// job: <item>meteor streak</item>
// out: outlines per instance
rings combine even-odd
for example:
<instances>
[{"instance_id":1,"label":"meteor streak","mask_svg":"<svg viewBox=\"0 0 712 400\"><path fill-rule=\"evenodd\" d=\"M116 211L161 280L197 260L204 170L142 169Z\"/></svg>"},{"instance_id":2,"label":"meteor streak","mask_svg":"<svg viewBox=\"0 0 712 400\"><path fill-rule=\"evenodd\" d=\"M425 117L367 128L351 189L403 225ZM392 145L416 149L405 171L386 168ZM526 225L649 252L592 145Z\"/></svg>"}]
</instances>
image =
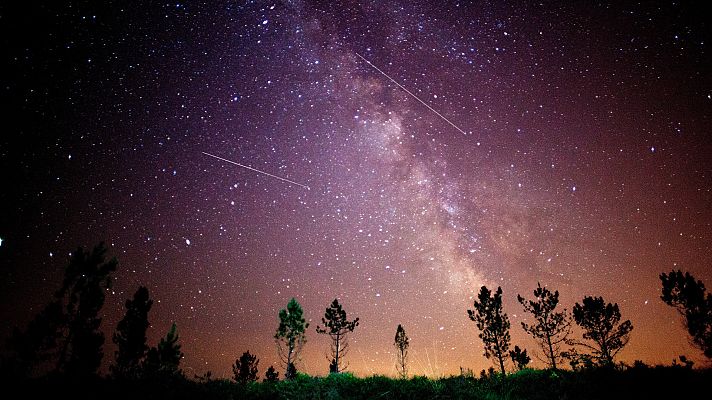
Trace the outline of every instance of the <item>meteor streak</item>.
<instances>
[{"instance_id":1,"label":"meteor streak","mask_svg":"<svg viewBox=\"0 0 712 400\"><path fill-rule=\"evenodd\" d=\"M467 133L445 117L406 88L396 81L383 71L377 67L358 53L354 53L370 66L387 78L412 97L414 98L442 119L464 135L467 135Z\"/></svg>"},{"instance_id":2,"label":"meteor streak","mask_svg":"<svg viewBox=\"0 0 712 400\"><path fill-rule=\"evenodd\" d=\"M308 190L310 190L309 186L295 182L291 180L262 171L227 159L205 152L200 152L203 154L220 160L225 162L230 163L249 170L278 179L285 182L302 187Z\"/></svg>"}]
</instances>

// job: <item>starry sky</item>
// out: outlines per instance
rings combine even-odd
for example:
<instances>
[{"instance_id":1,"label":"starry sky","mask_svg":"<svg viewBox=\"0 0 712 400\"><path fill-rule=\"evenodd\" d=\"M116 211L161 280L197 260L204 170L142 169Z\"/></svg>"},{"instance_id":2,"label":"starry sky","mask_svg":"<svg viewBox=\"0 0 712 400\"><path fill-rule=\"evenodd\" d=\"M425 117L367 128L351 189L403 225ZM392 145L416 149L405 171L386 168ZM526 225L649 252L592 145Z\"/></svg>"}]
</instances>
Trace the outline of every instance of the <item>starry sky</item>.
<instances>
[{"instance_id":1,"label":"starry sky","mask_svg":"<svg viewBox=\"0 0 712 400\"><path fill-rule=\"evenodd\" d=\"M361 320L351 338L348 370L358 375L395 374L393 340L397 325L402 323L411 339L410 373L438 376L490 367L467 311L480 285L502 286L514 343L535 351L536 344L519 327L526 318L515 296L530 297L537 282L560 291L563 306L570 309L587 294L620 304L622 315L633 322L632 338L619 360L669 364L680 353L700 362L701 354L690 346L678 314L659 300L661 272L684 269L712 286L712 85L709 23L699 5L674 2L567 2L339 1L125 3L72 1L1 6L3 128L0 137L0 306L3 338L14 325L25 325L58 287L71 250L105 240L120 264L104 308L105 366L114 357L110 336L123 313L123 303L143 284L154 300L148 337L153 344L177 321L185 356L182 365L189 377L209 370L226 377L234 360L247 349L260 358L260 373L278 360L273 339L279 309L295 296L311 323L300 369L311 374L328 373L328 339L314 330L330 301L338 298L350 316ZM206 156L203 151L308 186L310 190Z\"/></svg>"}]
</instances>

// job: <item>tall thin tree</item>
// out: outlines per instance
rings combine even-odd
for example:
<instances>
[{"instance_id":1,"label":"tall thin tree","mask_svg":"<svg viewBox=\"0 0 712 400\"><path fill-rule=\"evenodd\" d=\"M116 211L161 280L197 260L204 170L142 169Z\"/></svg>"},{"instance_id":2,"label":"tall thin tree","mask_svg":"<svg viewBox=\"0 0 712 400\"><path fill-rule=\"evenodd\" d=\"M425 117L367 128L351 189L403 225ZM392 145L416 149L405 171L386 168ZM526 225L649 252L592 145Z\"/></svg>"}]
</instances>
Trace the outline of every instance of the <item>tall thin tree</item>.
<instances>
[{"instance_id":1,"label":"tall thin tree","mask_svg":"<svg viewBox=\"0 0 712 400\"><path fill-rule=\"evenodd\" d=\"M81 247L74 252L67 267L62 287L54 296L64 302L66 311L66 329L60 349L57 365L57 370L73 375L82 376L96 373L103 357L102 347L104 342L104 335L100 328L102 320L98 315L104 303L106 290L110 288L112 283L110 274L116 270L117 263L116 259L106 260L107 247L102 242L87 253Z\"/></svg>"},{"instance_id":2,"label":"tall thin tree","mask_svg":"<svg viewBox=\"0 0 712 400\"><path fill-rule=\"evenodd\" d=\"M482 286L478 296L478 300L474 300L474 310L467 310L470 319L475 322L480 331L479 338L483 341L485 352L485 357L489 358L494 357L498 360L502 375L506 374L504 362L507 355L511 339L509 331L510 327L510 323L507 314L503 312L502 295L502 290L500 286L494 294L485 286Z\"/></svg>"},{"instance_id":3,"label":"tall thin tree","mask_svg":"<svg viewBox=\"0 0 712 400\"><path fill-rule=\"evenodd\" d=\"M408 350L410 342L405 330L400 323L397 328L395 336L394 345L396 348L396 369L401 379L406 379L408 371L407 366L407 362Z\"/></svg>"},{"instance_id":4,"label":"tall thin tree","mask_svg":"<svg viewBox=\"0 0 712 400\"><path fill-rule=\"evenodd\" d=\"M111 367L112 374L118 378L123 378L134 379L139 377L141 363L148 349L146 334L149 325L148 314L152 306L153 302L149 297L149 292L146 287L140 286L134 295L132 300L127 300L125 305L126 309L126 313L123 319L118 323L116 331L113 336L113 341L117 346L117 351L115 353L115 363Z\"/></svg>"},{"instance_id":5,"label":"tall thin tree","mask_svg":"<svg viewBox=\"0 0 712 400\"><path fill-rule=\"evenodd\" d=\"M316 332L320 334L325 334L329 336L331 340L331 346L330 373L339 373L346 369L343 360L348 352L349 347L347 335L352 332L359 323L359 318L356 318L352 321L348 321L346 312L336 298L326 310L322 322L325 327L317 326Z\"/></svg>"},{"instance_id":6,"label":"tall thin tree","mask_svg":"<svg viewBox=\"0 0 712 400\"><path fill-rule=\"evenodd\" d=\"M296 375L296 362L306 341L306 337L305 332L309 325L303 317L303 311L296 299L292 298L288 303L287 308L279 311L279 324L276 332L274 338L277 345L278 354L285 367L285 379L293 379Z\"/></svg>"},{"instance_id":7,"label":"tall thin tree","mask_svg":"<svg viewBox=\"0 0 712 400\"><path fill-rule=\"evenodd\" d=\"M552 292L538 282L537 287L534 291L534 300L528 300L518 295L518 301L522 304L524 311L533 315L535 323L531 325L521 321L522 328L535 339L539 344L544 355L544 360L550 368L557 370L557 361L562 358L562 351L561 347L566 341L571 329L571 319L565 309L562 311L556 311L559 301L559 291Z\"/></svg>"}]
</instances>

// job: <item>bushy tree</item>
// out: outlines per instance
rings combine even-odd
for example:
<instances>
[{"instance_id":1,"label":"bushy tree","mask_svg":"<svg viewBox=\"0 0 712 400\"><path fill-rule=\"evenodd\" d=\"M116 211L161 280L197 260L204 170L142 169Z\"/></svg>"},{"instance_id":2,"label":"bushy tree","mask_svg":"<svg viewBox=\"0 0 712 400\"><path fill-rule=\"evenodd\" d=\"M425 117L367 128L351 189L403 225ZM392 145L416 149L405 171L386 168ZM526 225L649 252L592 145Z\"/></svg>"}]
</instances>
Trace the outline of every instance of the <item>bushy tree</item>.
<instances>
[{"instance_id":1,"label":"bushy tree","mask_svg":"<svg viewBox=\"0 0 712 400\"><path fill-rule=\"evenodd\" d=\"M259 359L257 359L256 355L252 355L249 351L245 351L236 361L232 368L234 376L234 380L238 383L244 384L255 381L257 380Z\"/></svg>"},{"instance_id":2,"label":"bushy tree","mask_svg":"<svg viewBox=\"0 0 712 400\"><path fill-rule=\"evenodd\" d=\"M143 365L144 373L149 377L182 375L182 371L179 369L180 361L183 356L181 350L181 345L178 343L179 337L177 333L177 326L174 322L165 338L161 338L157 346L150 348L144 361Z\"/></svg>"},{"instance_id":3,"label":"bushy tree","mask_svg":"<svg viewBox=\"0 0 712 400\"><path fill-rule=\"evenodd\" d=\"M274 338L277 344L278 354L285 367L285 379L293 379L296 375L297 370L295 364L303 347L306 342L306 337L305 332L309 325L303 317L303 311L296 299L292 298L287 305L287 308L279 311L279 324L276 332Z\"/></svg>"},{"instance_id":4,"label":"bushy tree","mask_svg":"<svg viewBox=\"0 0 712 400\"><path fill-rule=\"evenodd\" d=\"M279 380L278 375L279 377L279 372L275 370L274 366L270 366L267 370L265 374L264 382L276 382Z\"/></svg>"},{"instance_id":5,"label":"bushy tree","mask_svg":"<svg viewBox=\"0 0 712 400\"><path fill-rule=\"evenodd\" d=\"M518 347L520 346L515 346L514 349L509 351L509 355L518 370L522 370L525 369L531 360L527 353L526 349L523 350Z\"/></svg>"},{"instance_id":6,"label":"bushy tree","mask_svg":"<svg viewBox=\"0 0 712 400\"><path fill-rule=\"evenodd\" d=\"M480 332L479 337L483 341L485 352L485 357L489 358L494 357L498 360L502 375L506 374L504 363L511 340L509 332L510 324L507 314L503 312L502 295L502 290L500 286L494 294L485 286L482 286L478 296L478 300L474 300L474 310L467 310L470 319L476 323Z\"/></svg>"},{"instance_id":7,"label":"bushy tree","mask_svg":"<svg viewBox=\"0 0 712 400\"><path fill-rule=\"evenodd\" d=\"M602 297L592 297L588 296L583 299L582 304L576 303L573 309L573 317L576 323L584 330L583 338L589 340L591 344L584 342L570 342L576 345L583 346L589 350L593 359L600 365L613 365L615 355L628 343L633 326L629 319L621 323L621 315L617 304L605 303Z\"/></svg>"},{"instance_id":8,"label":"bushy tree","mask_svg":"<svg viewBox=\"0 0 712 400\"><path fill-rule=\"evenodd\" d=\"M409 344L409 338L401 324L399 324L397 328L395 336L394 345L396 348L396 369L401 379L406 379L408 370L407 367L407 360Z\"/></svg>"},{"instance_id":9,"label":"bushy tree","mask_svg":"<svg viewBox=\"0 0 712 400\"><path fill-rule=\"evenodd\" d=\"M702 281L696 279L687 272L683 275L681 270L659 275L662 282L662 292L661 299L667 304L675 308L685 319L685 326L691 338L692 343L701 350L706 357L712 359L712 294L708 293Z\"/></svg>"},{"instance_id":10,"label":"bushy tree","mask_svg":"<svg viewBox=\"0 0 712 400\"><path fill-rule=\"evenodd\" d=\"M535 339L539 344L544 355L544 360L550 368L557 370L557 361L562 358L562 351L561 346L565 343L570 332L571 324L571 320L565 309L562 311L556 311L559 301L559 291L552 292L538 282L537 287L534 291L534 300L528 300L518 295L518 301L522 304L524 311L531 314L534 318L535 323L531 325L524 322L521 323L523 329Z\"/></svg>"},{"instance_id":11,"label":"bushy tree","mask_svg":"<svg viewBox=\"0 0 712 400\"><path fill-rule=\"evenodd\" d=\"M111 367L112 374L118 378L125 378L134 379L139 377L141 363L148 349L146 335L146 331L149 326L148 313L152 306L153 302L149 297L149 290L141 285L134 295L132 300L127 300L125 304L126 309L126 313L123 319L117 324L117 329L113 336L113 342L117 345L118 349L115 353L115 363Z\"/></svg>"},{"instance_id":12,"label":"bushy tree","mask_svg":"<svg viewBox=\"0 0 712 400\"><path fill-rule=\"evenodd\" d=\"M66 268L61 288L55 293L52 302L30 323L25 331L16 330L10 340L12 356L20 374L31 374L43 369L50 370L48 363L53 363L56 371L79 377L95 374L101 363L103 352L104 335L100 328L102 320L98 315L105 301L105 291L111 287L111 273L116 270L117 263L116 259L106 260L107 247L101 242L90 251L79 248L71 255L69 263Z\"/></svg>"},{"instance_id":13,"label":"bushy tree","mask_svg":"<svg viewBox=\"0 0 712 400\"><path fill-rule=\"evenodd\" d=\"M322 321L324 327L317 326L316 332L322 334L327 334L331 340L331 348L330 373L338 373L343 371L346 367L344 364L343 359L348 352L348 346L347 335L352 332L359 323L359 317L350 322L338 299L334 299L330 306L326 310Z\"/></svg>"}]
</instances>

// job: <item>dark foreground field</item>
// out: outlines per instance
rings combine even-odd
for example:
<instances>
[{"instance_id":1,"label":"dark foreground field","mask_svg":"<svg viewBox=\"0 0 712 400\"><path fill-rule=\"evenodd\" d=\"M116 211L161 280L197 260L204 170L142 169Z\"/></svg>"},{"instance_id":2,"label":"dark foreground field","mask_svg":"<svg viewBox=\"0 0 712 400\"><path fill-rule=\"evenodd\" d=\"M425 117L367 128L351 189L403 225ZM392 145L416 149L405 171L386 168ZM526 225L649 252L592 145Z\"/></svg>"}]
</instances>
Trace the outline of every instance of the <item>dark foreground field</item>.
<instances>
[{"instance_id":1,"label":"dark foreground field","mask_svg":"<svg viewBox=\"0 0 712 400\"><path fill-rule=\"evenodd\" d=\"M672 367L634 368L623 371L607 370L591 370L579 372L563 371L526 370L504 377L479 378L460 376L437 379L418 377L402 380L379 376L357 378L349 374L334 374L324 377L311 377L303 374L291 381L240 385L228 380L204 380L199 382L182 378L135 382L120 382L98 378L74 382L56 377L30 381L9 383L7 387L18 389L15 398L72 399L316 399L574 399L677 399L708 398L712 392L712 369L696 370Z\"/></svg>"}]
</instances>

